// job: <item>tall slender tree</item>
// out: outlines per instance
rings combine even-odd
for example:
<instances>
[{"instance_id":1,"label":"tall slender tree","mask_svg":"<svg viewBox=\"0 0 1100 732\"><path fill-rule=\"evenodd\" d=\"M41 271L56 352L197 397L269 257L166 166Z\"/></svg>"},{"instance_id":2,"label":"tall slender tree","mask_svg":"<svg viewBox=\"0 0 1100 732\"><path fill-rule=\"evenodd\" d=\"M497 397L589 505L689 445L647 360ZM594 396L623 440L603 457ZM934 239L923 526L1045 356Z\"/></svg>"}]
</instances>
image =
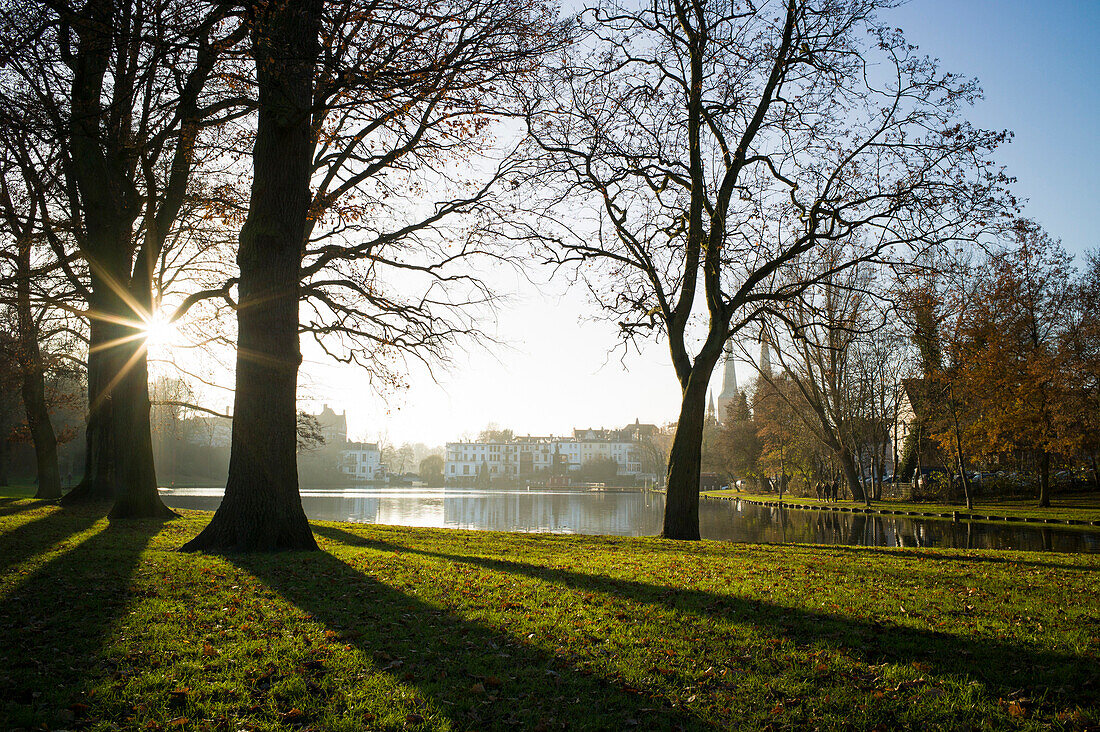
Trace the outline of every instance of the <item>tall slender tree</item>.
<instances>
[{"instance_id":1,"label":"tall slender tree","mask_svg":"<svg viewBox=\"0 0 1100 732\"><path fill-rule=\"evenodd\" d=\"M578 264L583 279L626 341L653 336L665 337L683 400L669 463L663 536L697 540L700 453L707 387L726 341L814 283L786 275L832 241L861 241L839 268L881 256L892 249L933 245L957 237L967 225L992 215L1002 179L987 157L1004 135L971 128L958 114L980 94L974 82L943 72L875 17L892 2L789 0L783 4L694 0L661 0L651 3L602 3L581 15L585 37L530 99L528 122L534 146L533 190L547 195L533 206L542 211L551 264Z\"/></svg>"},{"instance_id":2,"label":"tall slender tree","mask_svg":"<svg viewBox=\"0 0 1100 732\"><path fill-rule=\"evenodd\" d=\"M1037 499L1039 506L1050 506L1052 464L1055 457L1073 455L1079 450L1083 434L1075 419L1070 393L1072 353L1064 347L1073 312L1076 279L1071 256L1034 222L1022 220L1017 223L1010 246L992 258L980 294L967 309L960 330L960 355L955 365L952 385L960 401L969 405L970 443L979 455L991 455L1020 449L1036 456L1039 482Z\"/></svg>"},{"instance_id":3,"label":"tall slender tree","mask_svg":"<svg viewBox=\"0 0 1100 732\"><path fill-rule=\"evenodd\" d=\"M57 452L57 436L51 422L46 395L47 360L43 353L42 342L48 340L50 323L56 314L50 307L65 299L52 272L58 268L49 256L42 257L39 196L48 176L56 183L53 171L57 163L56 148L15 126L6 126L0 132L0 231L4 237L0 255L9 266L4 282L5 300L14 304L15 316L14 362L17 368L26 419L36 457L36 498L57 499L63 494Z\"/></svg>"}]
</instances>

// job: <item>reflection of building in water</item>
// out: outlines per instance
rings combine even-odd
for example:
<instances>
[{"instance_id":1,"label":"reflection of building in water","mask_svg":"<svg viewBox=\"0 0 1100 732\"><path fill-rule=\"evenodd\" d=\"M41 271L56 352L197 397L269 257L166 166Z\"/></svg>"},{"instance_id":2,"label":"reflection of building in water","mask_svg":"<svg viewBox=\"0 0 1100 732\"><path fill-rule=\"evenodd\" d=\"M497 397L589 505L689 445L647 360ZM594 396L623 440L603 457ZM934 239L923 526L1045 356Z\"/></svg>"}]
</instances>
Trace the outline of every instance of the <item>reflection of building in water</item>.
<instances>
[{"instance_id":1,"label":"reflection of building in water","mask_svg":"<svg viewBox=\"0 0 1100 732\"><path fill-rule=\"evenodd\" d=\"M447 525L445 519L444 500L437 497L427 497L420 495L409 497L402 495L383 496L379 501L376 523L402 526L443 527Z\"/></svg>"},{"instance_id":2,"label":"reflection of building in water","mask_svg":"<svg viewBox=\"0 0 1100 732\"><path fill-rule=\"evenodd\" d=\"M446 495L443 502L444 525L460 528L483 528L502 531L515 530L543 531L566 533L631 535L648 532L652 522L644 515L647 509L639 495L633 492L599 491L586 493L530 491L517 490L513 492L484 494L460 491Z\"/></svg>"},{"instance_id":3,"label":"reflection of building in water","mask_svg":"<svg viewBox=\"0 0 1100 732\"><path fill-rule=\"evenodd\" d=\"M447 444L444 474L447 483L472 484L481 477L482 481L509 480L576 473L588 462L612 460L616 463L619 476L633 477L642 475L641 456L638 443L658 432L657 426L637 422L619 430L595 429L575 429L572 437L536 436L517 437L500 441L451 442Z\"/></svg>"}]
</instances>

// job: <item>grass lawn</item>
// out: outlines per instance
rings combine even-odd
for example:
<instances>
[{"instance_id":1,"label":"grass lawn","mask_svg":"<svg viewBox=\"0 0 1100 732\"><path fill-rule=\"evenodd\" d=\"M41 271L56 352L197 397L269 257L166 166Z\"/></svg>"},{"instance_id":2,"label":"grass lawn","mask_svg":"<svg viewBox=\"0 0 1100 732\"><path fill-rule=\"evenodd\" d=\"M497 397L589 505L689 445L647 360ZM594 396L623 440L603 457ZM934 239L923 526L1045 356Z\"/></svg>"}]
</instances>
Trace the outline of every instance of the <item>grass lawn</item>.
<instances>
[{"instance_id":1,"label":"grass lawn","mask_svg":"<svg viewBox=\"0 0 1100 732\"><path fill-rule=\"evenodd\" d=\"M0 728L199 730L333 729L892 729L964 728L1083 729L1100 723L1100 556L949 550L893 550L831 546L772 546L625 538L494 533L327 523L314 524L323 552L231 557L185 555L173 551L207 522L210 515L191 511L173 522L107 522L98 511L64 509L11 496L0 500Z\"/></svg>"},{"instance_id":2,"label":"grass lawn","mask_svg":"<svg viewBox=\"0 0 1100 732\"><path fill-rule=\"evenodd\" d=\"M1050 508L1037 508L1035 497L998 497L975 499L973 509L967 510L964 503L938 503L888 500L872 501L872 509L878 509L943 513L955 511L974 514L1028 518L1075 519L1085 521L1100 521L1100 492L1053 495ZM842 500L835 502L824 501L814 497L801 497L785 494L782 499L784 503L799 505L826 505L864 508L863 501ZM778 493L756 494L727 489L723 490L705 491L704 495L719 497L735 497L749 500L774 502L778 500Z\"/></svg>"}]
</instances>

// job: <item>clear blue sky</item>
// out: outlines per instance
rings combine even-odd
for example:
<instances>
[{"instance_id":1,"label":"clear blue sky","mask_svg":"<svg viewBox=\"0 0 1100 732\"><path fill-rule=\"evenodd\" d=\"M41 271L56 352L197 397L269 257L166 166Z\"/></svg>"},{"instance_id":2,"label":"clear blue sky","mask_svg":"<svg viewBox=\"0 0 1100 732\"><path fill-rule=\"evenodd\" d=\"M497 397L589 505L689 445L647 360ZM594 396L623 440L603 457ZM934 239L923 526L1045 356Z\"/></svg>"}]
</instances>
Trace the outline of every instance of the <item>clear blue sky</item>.
<instances>
[{"instance_id":1,"label":"clear blue sky","mask_svg":"<svg viewBox=\"0 0 1100 732\"><path fill-rule=\"evenodd\" d=\"M1016 194L1028 200L1024 213L1038 221L1070 251L1076 253L1100 247L1095 219L1100 197L1100 0L913 0L883 18L904 30L911 43L917 44L925 54L942 59L944 69L978 78L987 98L968 115L974 123L989 128L1013 130L1015 138L999 155L1017 181Z\"/></svg>"}]
</instances>

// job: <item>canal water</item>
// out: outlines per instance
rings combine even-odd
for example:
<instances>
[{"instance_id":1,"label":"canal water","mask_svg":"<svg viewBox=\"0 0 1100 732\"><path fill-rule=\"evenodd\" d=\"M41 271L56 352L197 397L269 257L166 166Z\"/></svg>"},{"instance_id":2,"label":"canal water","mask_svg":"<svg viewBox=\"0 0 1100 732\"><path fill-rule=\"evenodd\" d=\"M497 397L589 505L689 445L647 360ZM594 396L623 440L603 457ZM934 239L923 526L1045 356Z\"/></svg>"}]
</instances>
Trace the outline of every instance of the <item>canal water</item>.
<instances>
[{"instance_id":1,"label":"canal water","mask_svg":"<svg viewBox=\"0 0 1100 732\"><path fill-rule=\"evenodd\" d=\"M397 488L364 486L344 489L303 489L303 507L311 519L412 526L506 531L619 535L630 536L657 535L662 525L664 494L640 489L573 489ZM705 539L758 543L795 543L914 547L976 548L1066 552L1100 552L1100 532L1010 524L999 524L774 508L745 502L705 499L700 500L701 535ZM220 504L222 488L162 488L162 498L171 507L212 510Z\"/></svg>"}]
</instances>

